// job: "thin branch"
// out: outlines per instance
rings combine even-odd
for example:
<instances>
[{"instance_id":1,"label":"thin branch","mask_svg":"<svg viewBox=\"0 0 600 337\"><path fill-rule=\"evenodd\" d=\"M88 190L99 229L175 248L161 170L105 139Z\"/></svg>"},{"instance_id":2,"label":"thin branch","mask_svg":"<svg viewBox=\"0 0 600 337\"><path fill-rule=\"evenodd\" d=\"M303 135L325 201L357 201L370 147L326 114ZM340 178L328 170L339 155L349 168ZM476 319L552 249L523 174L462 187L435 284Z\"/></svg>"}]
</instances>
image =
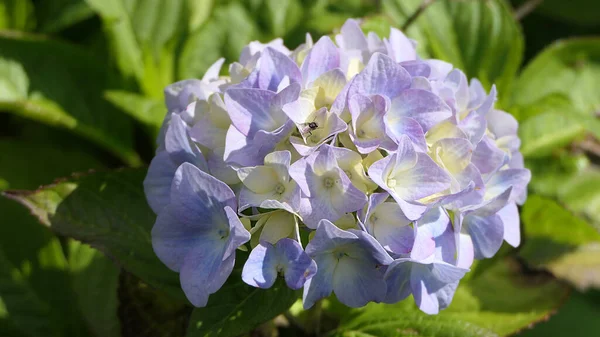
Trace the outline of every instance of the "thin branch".
<instances>
[{"instance_id":1,"label":"thin branch","mask_svg":"<svg viewBox=\"0 0 600 337\"><path fill-rule=\"evenodd\" d=\"M540 5L544 0L528 0L515 10L514 16L517 21L520 21L528 15Z\"/></svg>"},{"instance_id":2,"label":"thin branch","mask_svg":"<svg viewBox=\"0 0 600 337\"><path fill-rule=\"evenodd\" d=\"M415 11L406 21L402 27L401 27L403 31L406 31L412 24L425 10L428 7L436 1L437 0L423 0L423 1L420 5Z\"/></svg>"}]
</instances>

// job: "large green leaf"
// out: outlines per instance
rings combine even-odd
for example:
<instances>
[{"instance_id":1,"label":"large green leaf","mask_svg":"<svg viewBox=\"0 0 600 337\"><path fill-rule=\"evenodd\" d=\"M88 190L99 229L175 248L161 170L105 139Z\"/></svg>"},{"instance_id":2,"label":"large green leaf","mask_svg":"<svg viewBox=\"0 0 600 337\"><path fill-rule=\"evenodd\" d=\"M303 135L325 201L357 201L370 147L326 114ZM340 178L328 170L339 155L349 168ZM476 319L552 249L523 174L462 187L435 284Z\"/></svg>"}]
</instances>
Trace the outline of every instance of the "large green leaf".
<instances>
[{"instance_id":1,"label":"large green leaf","mask_svg":"<svg viewBox=\"0 0 600 337\"><path fill-rule=\"evenodd\" d=\"M113 91L107 91L105 94L106 99L132 117L156 131L160 128L167 112L164 104L162 101L154 99L134 93L123 91L115 90Z\"/></svg>"},{"instance_id":2,"label":"large green leaf","mask_svg":"<svg viewBox=\"0 0 600 337\"><path fill-rule=\"evenodd\" d=\"M86 0L90 7L99 14L103 21L105 31L108 38L118 66L122 73L137 80L144 93L157 98L161 97L163 88L174 81L173 76L175 67L174 56L177 45L188 26L187 0Z\"/></svg>"},{"instance_id":3,"label":"large green leaf","mask_svg":"<svg viewBox=\"0 0 600 337\"><path fill-rule=\"evenodd\" d=\"M566 114L562 114L547 112L535 116L524 121L519 128L519 135L522 141L521 152L525 157L540 157L548 155L557 148L568 145L575 139L582 136L585 132L585 128L577 120Z\"/></svg>"},{"instance_id":4,"label":"large green leaf","mask_svg":"<svg viewBox=\"0 0 600 337\"><path fill-rule=\"evenodd\" d=\"M569 290L548 276L541 274L527 274L522 271L520 265L513 260L504 258L498 261L476 276L460 283L454 298L449 307L437 315L429 316L419 311L415 306L411 297L395 305L377 304L369 304L365 308L354 310L343 316L340 328L330 335L335 336L426 336L430 337L471 336L502 336L511 334L548 317L562 303Z\"/></svg>"},{"instance_id":5,"label":"large green leaf","mask_svg":"<svg viewBox=\"0 0 600 337\"><path fill-rule=\"evenodd\" d=\"M556 315L546 322L542 322L530 330L525 330L517 336L522 337L541 337L558 336L581 337L589 337L600 331L600 322L597 318L600 314L600 292L594 292L580 293L574 292L569 299L560 309Z\"/></svg>"},{"instance_id":6,"label":"large green leaf","mask_svg":"<svg viewBox=\"0 0 600 337\"><path fill-rule=\"evenodd\" d=\"M102 63L84 51L65 43L27 36L0 34L0 100L0 109L50 125L68 129L91 140L132 165L138 165L141 160L133 148L132 121L102 98L102 92L111 86L109 74Z\"/></svg>"},{"instance_id":7,"label":"large green leaf","mask_svg":"<svg viewBox=\"0 0 600 337\"><path fill-rule=\"evenodd\" d=\"M560 104L561 113L578 119L582 125L597 137L600 137L600 122L596 120L595 114L600 108L600 96L597 89L600 85L600 39L596 38L562 40L553 44L540 53L534 60L529 63L522 73L512 93L511 103L521 109L537 105L550 97L563 97L568 98L569 104ZM558 110L550 105L544 105L549 109Z\"/></svg>"},{"instance_id":8,"label":"large green leaf","mask_svg":"<svg viewBox=\"0 0 600 337\"><path fill-rule=\"evenodd\" d=\"M78 336L86 333L87 329L77 308L75 296L70 286L71 281L68 264L63 252L60 240L38 223L27 211L12 201L0 197L0 213L2 217L0 224L0 296L7 309L7 318L22 332L33 337L42 335L59 336Z\"/></svg>"},{"instance_id":9,"label":"large green leaf","mask_svg":"<svg viewBox=\"0 0 600 337\"><path fill-rule=\"evenodd\" d=\"M43 223L58 233L90 244L116 260L124 269L138 276L149 284L181 298L183 297L179 284L178 276L159 261L152 249L150 231L156 218L146 202L142 186L145 170L135 170L131 169L112 172L106 172L81 175L41 188L36 191L7 191L5 194L27 206Z\"/></svg>"},{"instance_id":10,"label":"large green leaf","mask_svg":"<svg viewBox=\"0 0 600 337\"><path fill-rule=\"evenodd\" d=\"M522 60L524 45L523 36L519 26L513 17L509 6L506 1L501 0L479 1L464 1L443 0L433 2L417 19L407 33L418 40L419 44L423 44L429 55L453 63L455 67L462 69L469 78L476 77L488 88L494 83L498 86L500 96L503 101L507 94ZM409 16L413 14L421 4L422 0L383 0L383 11L391 17L396 27L401 27Z\"/></svg>"},{"instance_id":11,"label":"large green leaf","mask_svg":"<svg viewBox=\"0 0 600 337\"><path fill-rule=\"evenodd\" d=\"M210 297L207 307L195 309L190 319L187 337L235 337L253 329L260 324L269 320L286 311L298 299L298 294L286 286L282 278L278 279L274 286L267 290L250 287L243 282L240 274L241 268L237 268L228 281L220 291Z\"/></svg>"},{"instance_id":12,"label":"large green leaf","mask_svg":"<svg viewBox=\"0 0 600 337\"><path fill-rule=\"evenodd\" d=\"M572 177L558 186L558 190L557 194L559 199L570 209L578 214L582 214L596 225L597 228L600 228L600 170L595 166Z\"/></svg>"},{"instance_id":13,"label":"large green leaf","mask_svg":"<svg viewBox=\"0 0 600 337\"><path fill-rule=\"evenodd\" d=\"M119 284L119 315L122 325L123 337L136 337L140 336L157 337L179 337L185 335L188 320L192 309L185 301L174 301L172 297L157 289L150 286L131 274L127 273L122 273Z\"/></svg>"},{"instance_id":14,"label":"large green leaf","mask_svg":"<svg viewBox=\"0 0 600 337\"><path fill-rule=\"evenodd\" d=\"M117 312L119 304L117 294L119 283L119 270L116 265L97 250L77 241L71 240L68 247L69 251L68 262L74 291L77 295L78 308L85 319L94 335L98 337L117 337L121 335L121 328Z\"/></svg>"},{"instance_id":15,"label":"large green leaf","mask_svg":"<svg viewBox=\"0 0 600 337\"><path fill-rule=\"evenodd\" d=\"M567 280L583 290L591 286L600 287L597 276L600 275L600 232L592 226L563 208L552 200L533 195L529 197L523 208L522 218L526 240L520 252L521 256L534 267L546 268L556 276Z\"/></svg>"}]
</instances>

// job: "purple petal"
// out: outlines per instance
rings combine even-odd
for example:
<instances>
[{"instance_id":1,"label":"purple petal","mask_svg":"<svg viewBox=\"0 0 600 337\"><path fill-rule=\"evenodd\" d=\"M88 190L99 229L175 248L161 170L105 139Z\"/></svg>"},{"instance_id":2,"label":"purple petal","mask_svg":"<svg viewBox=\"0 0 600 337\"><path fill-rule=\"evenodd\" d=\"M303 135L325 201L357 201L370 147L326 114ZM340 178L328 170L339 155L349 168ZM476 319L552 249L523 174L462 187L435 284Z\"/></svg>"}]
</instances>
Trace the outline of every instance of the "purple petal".
<instances>
[{"instance_id":1,"label":"purple petal","mask_svg":"<svg viewBox=\"0 0 600 337\"><path fill-rule=\"evenodd\" d=\"M496 171L499 167L503 165L506 159L506 153L497 147L495 143L488 137L483 137L481 141L477 145L473 153L471 160L473 164L477 167L482 174L487 174Z\"/></svg>"},{"instance_id":2,"label":"purple petal","mask_svg":"<svg viewBox=\"0 0 600 337\"><path fill-rule=\"evenodd\" d=\"M416 51L411 41L399 30L393 27L390 32L389 41L385 41L387 52L396 62L403 62L413 60L415 60L417 56Z\"/></svg>"},{"instance_id":3,"label":"purple petal","mask_svg":"<svg viewBox=\"0 0 600 337\"><path fill-rule=\"evenodd\" d=\"M475 256L476 259L490 258L498 251L503 241L504 231L504 227L501 219L498 215L493 215L486 217L482 217L475 215L467 215L463 221L463 226L471 237L473 244Z\"/></svg>"},{"instance_id":4,"label":"purple petal","mask_svg":"<svg viewBox=\"0 0 600 337\"><path fill-rule=\"evenodd\" d=\"M258 82L259 88L271 91L276 92L284 78L288 78L290 83L301 83L302 77L300 70L294 61L286 55L268 46L261 54L260 62L260 66L258 74Z\"/></svg>"},{"instance_id":5,"label":"purple petal","mask_svg":"<svg viewBox=\"0 0 600 337\"><path fill-rule=\"evenodd\" d=\"M386 118L386 129L388 134L395 142L399 141L400 137L404 135L409 137L410 139L417 148L422 151L427 151L427 146L425 136L423 129L419 123L415 119L406 117L388 118L389 114Z\"/></svg>"},{"instance_id":6,"label":"purple petal","mask_svg":"<svg viewBox=\"0 0 600 337\"><path fill-rule=\"evenodd\" d=\"M341 34L336 36L336 41L341 48L346 49L354 49L361 50L368 49L368 43L366 38L361 28L357 21L352 19L348 19L340 29Z\"/></svg>"},{"instance_id":7,"label":"purple petal","mask_svg":"<svg viewBox=\"0 0 600 337\"><path fill-rule=\"evenodd\" d=\"M500 210L497 214L501 219L504 226L504 240L512 246L514 247L518 247L521 241L519 213L517 207L515 203L510 203Z\"/></svg>"},{"instance_id":8,"label":"purple petal","mask_svg":"<svg viewBox=\"0 0 600 337\"><path fill-rule=\"evenodd\" d=\"M414 60L401 62L400 65L413 77L419 76L424 78L428 78L430 76L431 70L430 66L426 63L420 60Z\"/></svg>"},{"instance_id":9,"label":"purple petal","mask_svg":"<svg viewBox=\"0 0 600 337\"><path fill-rule=\"evenodd\" d=\"M338 49L328 36L323 36L317 42L310 51L302 64L301 68L303 79L305 85L311 83L322 74L328 71L340 67L340 57Z\"/></svg>"},{"instance_id":10,"label":"purple petal","mask_svg":"<svg viewBox=\"0 0 600 337\"><path fill-rule=\"evenodd\" d=\"M531 178L531 172L527 169L507 169L498 172L491 177L486 183L486 198L490 199L502 193L512 186L512 192L509 201L514 201L518 204L523 204L526 198L527 186Z\"/></svg>"},{"instance_id":11,"label":"purple petal","mask_svg":"<svg viewBox=\"0 0 600 337\"><path fill-rule=\"evenodd\" d=\"M287 286L294 290L302 288L307 280L313 277L317 271L317 265L304 251L299 243L293 239L284 238L277 242L276 246L281 255L282 262L285 266L285 279Z\"/></svg>"},{"instance_id":12,"label":"purple petal","mask_svg":"<svg viewBox=\"0 0 600 337\"><path fill-rule=\"evenodd\" d=\"M352 97L356 94L360 94L369 96L378 94L389 98L393 98L397 96L404 90L410 87L411 81L410 74L403 68L389 57L380 53L374 53L365 68L353 80L348 92L348 97Z\"/></svg>"},{"instance_id":13,"label":"purple petal","mask_svg":"<svg viewBox=\"0 0 600 337\"><path fill-rule=\"evenodd\" d=\"M415 118L423 128L423 132L427 132L430 128L448 118L452 115L450 107L438 96L428 91L417 89L408 89L403 91L396 97L392 99L390 109L386 117L386 121L392 121L397 118L404 117Z\"/></svg>"},{"instance_id":14,"label":"purple petal","mask_svg":"<svg viewBox=\"0 0 600 337\"><path fill-rule=\"evenodd\" d=\"M185 162L192 163L201 170L206 172L208 170L206 161L202 154L196 145L192 143L188 135L186 125L177 114L173 114L171 118L171 122L167 130L165 138L165 149L176 166Z\"/></svg>"},{"instance_id":15,"label":"purple petal","mask_svg":"<svg viewBox=\"0 0 600 337\"><path fill-rule=\"evenodd\" d=\"M487 128L487 124L484 113L483 115L477 111L471 111L465 118L460 121L458 125L461 130L468 136L469 140L472 144L478 144L481 140L485 133Z\"/></svg>"},{"instance_id":16,"label":"purple petal","mask_svg":"<svg viewBox=\"0 0 600 337\"><path fill-rule=\"evenodd\" d=\"M274 99L276 95L274 92L256 89L229 89L225 94L225 102L229 116L233 124L242 134L252 138L260 130L272 131L284 124L288 117L281 110L278 114L271 109L271 103Z\"/></svg>"}]
</instances>

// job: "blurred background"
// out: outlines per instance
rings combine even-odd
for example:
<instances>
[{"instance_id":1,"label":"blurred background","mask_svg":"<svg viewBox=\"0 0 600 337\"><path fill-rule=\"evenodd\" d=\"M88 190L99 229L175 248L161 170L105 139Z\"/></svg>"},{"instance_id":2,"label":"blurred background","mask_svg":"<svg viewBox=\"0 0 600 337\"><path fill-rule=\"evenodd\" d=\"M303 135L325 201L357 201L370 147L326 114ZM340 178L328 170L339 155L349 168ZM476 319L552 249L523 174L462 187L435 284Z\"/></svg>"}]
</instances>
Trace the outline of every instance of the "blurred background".
<instances>
[{"instance_id":1,"label":"blurred background","mask_svg":"<svg viewBox=\"0 0 600 337\"><path fill-rule=\"evenodd\" d=\"M143 200L141 180L154 152L156 135L165 114L162 91L165 86L181 79L198 78L220 56L228 63L237 59L243 46L253 40L265 42L281 36L290 50L303 42L308 31L315 40L338 29L347 18L363 18L363 29L387 36L390 26L401 28L418 43L419 55L449 61L472 77L478 77L488 90L494 82L500 91L497 107L513 114L520 124L521 150L533 175L528 202L520 210L524 240L519 250L504 247L494 260L480 262L449 309L438 317L462 322L475 330L430 329L413 327L411 322L420 320L409 299L401 307L409 313L402 329L381 327L361 335L382 336L600 336L600 219L600 1L596 0L378 0L0 0L0 191L33 190L75 173L104 172L131 166L141 173L131 198L118 199L127 207L146 207L125 214L151 227L154 218ZM155 288L127 259L119 259L122 252L98 238L111 233L99 231L91 234L54 225L56 206L52 202L71 186L69 180L59 180L58 188L43 189L34 193L6 192L29 205L30 210L5 197L0 197L0 336L183 336L194 321L189 305L171 299L168 293ZM95 225L98 217L112 226L119 218L101 214L104 200L87 199L80 212L65 215L66 222ZM285 324L274 320L247 334L255 336L298 335L293 320L303 321L302 313L291 311ZM366 315L368 310L342 314L332 303L330 315ZM122 253L134 260L143 258L133 250ZM76 238L92 244L110 256L80 242Z\"/></svg>"}]
</instances>

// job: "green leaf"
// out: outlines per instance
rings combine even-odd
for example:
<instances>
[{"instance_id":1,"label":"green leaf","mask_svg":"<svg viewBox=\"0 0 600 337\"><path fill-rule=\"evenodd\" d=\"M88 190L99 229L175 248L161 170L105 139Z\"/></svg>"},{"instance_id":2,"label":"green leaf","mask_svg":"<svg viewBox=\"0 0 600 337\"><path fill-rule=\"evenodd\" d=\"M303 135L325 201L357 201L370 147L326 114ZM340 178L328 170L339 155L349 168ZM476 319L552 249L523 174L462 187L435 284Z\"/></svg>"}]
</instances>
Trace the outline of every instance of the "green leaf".
<instances>
[{"instance_id":1,"label":"green leaf","mask_svg":"<svg viewBox=\"0 0 600 337\"><path fill-rule=\"evenodd\" d=\"M55 178L69 175L72 171L79 172L100 168L104 166L93 154L92 149L77 147L76 137L65 137L62 142L55 138L49 138L50 142L45 142L29 140L0 140L0 161L0 177L6 181L6 186L0 190L11 188L26 188L31 189L50 182Z\"/></svg>"},{"instance_id":2,"label":"green leaf","mask_svg":"<svg viewBox=\"0 0 600 337\"><path fill-rule=\"evenodd\" d=\"M122 110L126 113L140 122L150 127L156 131L160 128L165 117L166 109L163 102L139 94L116 90L112 90L104 93L107 100Z\"/></svg>"},{"instance_id":3,"label":"green leaf","mask_svg":"<svg viewBox=\"0 0 600 337\"><path fill-rule=\"evenodd\" d=\"M502 0L478 1L464 1L443 0L435 2L426 8L408 31L408 35L418 40L419 44L423 44L429 55L452 63L458 68L464 71L469 78L476 77L488 88L495 83L502 101L508 96L508 90L511 85L522 60L524 47L524 39L519 25L513 17L509 4ZM414 13L421 4L422 0L383 0L383 12L389 13L394 22L395 26L400 27L405 23L406 19Z\"/></svg>"},{"instance_id":4,"label":"green leaf","mask_svg":"<svg viewBox=\"0 0 600 337\"><path fill-rule=\"evenodd\" d=\"M31 288L23 278L20 272L16 270L1 250L0 253L0 296L4 309L2 315L2 319L8 319L14 327L11 329L16 329L30 336L55 335L51 326L50 308L38 298ZM4 326L0 326L0 333L5 334L6 332Z\"/></svg>"},{"instance_id":5,"label":"green leaf","mask_svg":"<svg viewBox=\"0 0 600 337\"><path fill-rule=\"evenodd\" d=\"M533 192L544 196L553 197L557 197L561 189L570 185L567 181L575 177L585 171L590 165L589 159L583 154L572 154L565 150L558 151L558 155L550 157L528 158L525 162L525 166L530 169L532 178L529 187Z\"/></svg>"},{"instance_id":6,"label":"green leaf","mask_svg":"<svg viewBox=\"0 0 600 337\"><path fill-rule=\"evenodd\" d=\"M269 26L269 31L273 37L274 36L282 37L298 24L303 15L303 9L298 0L264 0L265 9L263 11L267 18L267 22Z\"/></svg>"},{"instance_id":7,"label":"green leaf","mask_svg":"<svg viewBox=\"0 0 600 337\"><path fill-rule=\"evenodd\" d=\"M559 186L558 194L558 198L567 205L568 208L577 213L580 213L585 215L596 224L600 224L600 171L597 169L590 169L574 176L570 179Z\"/></svg>"},{"instance_id":8,"label":"green leaf","mask_svg":"<svg viewBox=\"0 0 600 337\"><path fill-rule=\"evenodd\" d=\"M559 41L549 46L531 61L523 71L512 93L511 103L520 108L527 108L535 105L553 95L567 97L570 104L561 104L562 113L578 119L590 131L600 137L600 126L594 115L596 111L600 110L600 96L596 91L600 84L600 38L584 38Z\"/></svg>"},{"instance_id":9,"label":"green leaf","mask_svg":"<svg viewBox=\"0 0 600 337\"><path fill-rule=\"evenodd\" d=\"M87 332L76 305L75 294L71 291L68 266L60 241L23 209L13 202L4 198L0 198L0 213L2 217L0 228L0 297L6 308L6 317L18 330L31 337L42 336L81 336Z\"/></svg>"},{"instance_id":10,"label":"green leaf","mask_svg":"<svg viewBox=\"0 0 600 337\"><path fill-rule=\"evenodd\" d=\"M362 309L356 309L348 315L344 315L339 329L333 332L330 336L426 336L430 337L471 336L502 336L514 333L549 316L560 304L568 292L567 288L554 280L544 275L525 274L515 260L504 258L491 265L485 272L460 283L451 305L439 314L430 316L419 311L414 305L412 297L393 305L371 303Z\"/></svg>"},{"instance_id":11,"label":"green leaf","mask_svg":"<svg viewBox=\"0 0 600 337\"><path fill-rule=\"evenodd\" d=\"M117 312L119 306L117 295L119 283L119 269L99 251L72 239L69 243L69 268L72 275L72 282L74 291L77 295L78 307L96 337L117 337L121 335L121 328Z\"/></svg>"},{"instance_id":12,"label":"green leaf","mask_svg":"<svg viewBox=\"0 0 600 337\"><path fill-rule=\"evenodd\" d=\"M215 0L188 0L187 4L190 12L188 31L192 32L201 27L204 22L209 18Z\"/></svg>"},{"instance_id":13,"label":"green leaf","mask_svg":"<svg viewBox=\"0 0 600 337\"><path fill-rule=\"evenodd\" d=\"M567 1L561 0L543 0L536 9L536 12L568 23L583 26L596 27L600 21L600 3L593 0L571 0ZM527 0L519 0L519 4L523 3Z\"/></svg>"},{"instance_id":14,"label":"green leaf","mask_svg":"<svg viewBox=\"0 0 600 337\"><path fill-rule=\"evenodd\" d=\"M87 138L101 146L131 165L139 165L141 160L133 148L132 127L130 119L121 113L102 98L102 92L111 86L109 74L102 63L84 51L65 43L26 36L0 34L0 89L6 89L0 96L0 109L50 125L65 128Z\"/></svg>"},{"instance_id":15,"label":"green leaf","mask_svg":"<svg viewBox=\"0 0 600 337\"><path fill-rule=\"evenodd\" d=\"M556 276L567 280L583 289L590 285L599 286L593 279L600 271L600 260L598 260L598 247L600 243L600 232L583 220L577 217L553 201L532 194L523 207L522 218L526 240L519 254L530 264L538 268L546 268Z\"/></svg>"},{"instance_id":16,"label":"green leaf","mask_svg":"<svg viewBox=\"0 0 600 337\"><path fill-rule=\"evenodd\" d=\"M4 193L26 206L46 225L59 234L77 239L99 249L114 259L126 270L139 277L150 285L168 292L179 298L183 298L177 274L171 271L159 261L152 249L150 232L155 220L155 216L146 202L142 186L145 170L135 169L96 173L77 176L61 182L43 187L35 191L8 191Z\"/></svg>"},{"instance_id":17,"label":"green leaf","mask_svg":"<svg viewBox=\"0 0 600 337\"><path fill-rule=\"evenodd\" d=\"M79 312L76 296L71 287L72 280L69 267L59 239L54 236L23 208L11 201L0 197L0 254L3 261L0 265L0 273L4 277L0 283L7 288L0 289L0 302L4 302L5 310L0 319L26 335L33 336L80 336L88 332ZM27 123L18 129L19 139L0 139L0 178L7 182L5 187L20 188L35 188L41 184L50 182L57 177L68 175L73 170L86 170L103 166L94 155L94 151L88 147L75 137L36 123ZM15 335L4 330L6 325L0 322L0 335Z\"/></svg>"},{"instance_id":18,"label":"green leaf","mask_svg":"<svg viewBox=\"0 0 600 337\"><path fill-rule=\"evenodd\" d=\"M37 1L35 8L36 16L38 20L38 26L37 30L44 33L55 33L70 27L76 24L92 17L94 14L90 7L86 4L84 0L53 0L49 1Z\"/></svg>"},{"instance_id":19,"label":"green leaf","mask_svg":"<svg viewBox=\"0 0 600 337\"><path fill-rule=\"evenodd\" d=\"M175 53L176 46L188 25L186 0L86 0L92 9L99 14L103 21L104 28L117 62L118 67L124 75L135 78L145 94L157 98L162 97L162 89L173 81Z\"/></svg>"},{"instance_id":20,"label":"green leaf","mask_svg":"<svg viewBox=\"0 0 600 337\"><path fill-rule=\"evenodd\" d=\"M221 57L225 57L228 62L237 60L243 47L251 41L258 38L258 28L243 6L235 2L225 6L216 8L212 16L200 29L195 32L185 41L182 52L179 58L179 78L202 78L205 72L211 64Z\"/></svg>"},{"instance_id":21,"label":"green leaf","mask_svg":"<svg viewBox=\"0 0 600 337\"><path fill-rule=\"evenodd\" d=\"M297 293L287 287L281 278L269 289L259 289L247 285L242 281L240 273L241 268L237 268L223 287L216 293L210 296L207 306L203 308L198 308L193 311L186 337L235 337L251 330L260 324L273 318L287 310L298 298Z\"/></svg>"},{"instance_id":22,"label":"green leaf","mask_svg":"<svg viewBox=\"0 0 600 337\"><path fill-rule=\"evenodd\" d=\"M31 31L35 26L34 6L30 0L0 0L0 30L4 30L11 29L23 31Z\"/></svg>"},{"instance_id":23,"label":"green leaf","mask_svg":"<svg viewBox=\"0 0 600 337\"><path fill-rule=\"evenodd\" d=\"M119 316L122 323L123 336L127 337L130 336L175 337L184 336L192 309L186 302L178 301L174 301L172 297L157 289L150 286L131 274L127 273L122 273L119 284Z\"/></svg>"},{"instance_id":24,"label":"green leaf","mask_svg":"<svg viewBox=\"0 0 600 337\"><path fill-rule=\"evenodd\" d=\"M530 330L526 330L517 335L520 337L539 337L558 336L581 337L589 337L592 332L600 331L600 321L596 319L600 313L600 292L588 292L584 294L576 292L574 292L569 299L551 319L545 322L542 322Z\"/></svg>"},{"instance_id":25,"label":"green leaf","mask_svg":"<svg viewBox=\"0 0 600 337\"><path fill-rule=\"evenodd\" d=\"M537 115L524 121L519 128L519 135L522 141L521 152L524 157L541 157L549 154L556 149L568 145L575 139L582 136L585 132L585 129L579 122L568 115L548 112Z\"/></svg>"},{"instance_id":26,"label":"green leaf","mask_svg":"<svg viewBox=\"0 0 600 337\"><path fill-rule=\"evenodd\" d=\"M590 288L600 289L600 242L597 242L579 246L574 250L570 251L548 263L545 266L552 274L559 278L568 280L579 290L584 291Z\"/></svg>"}]
</instances>

